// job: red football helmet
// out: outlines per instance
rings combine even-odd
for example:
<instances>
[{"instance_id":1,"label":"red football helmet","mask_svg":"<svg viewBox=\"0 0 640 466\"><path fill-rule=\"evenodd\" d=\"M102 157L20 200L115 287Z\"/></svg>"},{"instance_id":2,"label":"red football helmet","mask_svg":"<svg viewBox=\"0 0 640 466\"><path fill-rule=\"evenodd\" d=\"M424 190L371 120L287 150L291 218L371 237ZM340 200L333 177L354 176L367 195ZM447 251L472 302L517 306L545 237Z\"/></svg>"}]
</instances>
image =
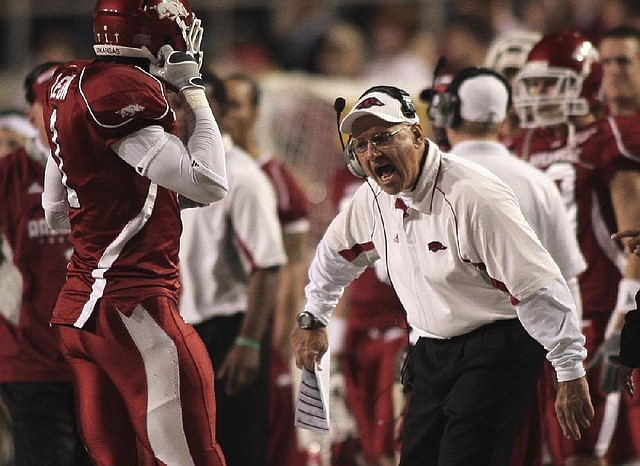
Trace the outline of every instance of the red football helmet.
<instances>
[{"instance_id":1,"label":"red football helmet","mask_svg":"<svg viewBox=\"0 0 640 466\"><path fill-rule=\"evenodd\" d=\"M596 103L602 76L602 70L597 49L579 32L572 29L547 35L532 48L522 69L516 76L513 88L513 101L520 120L520 125L526 128L555 125L569 121L569 117L588 114L592 105Z\"/></svg>"},{"instance_id":2,"label":"red football helmet","mask_svg":"<svg viewBox=\"0 0 640 466\"><path fill-rule=\"evenodd\" d=\"M173 49L191 53L201 61L200 47L203 29L200 21L191 10L188 0L98 0L94 12L94 31L95 41L94 50L97 55L107 56L143 57L154 61L160 48L166 44L172 45Z\"/></svg>"}]
</instances>

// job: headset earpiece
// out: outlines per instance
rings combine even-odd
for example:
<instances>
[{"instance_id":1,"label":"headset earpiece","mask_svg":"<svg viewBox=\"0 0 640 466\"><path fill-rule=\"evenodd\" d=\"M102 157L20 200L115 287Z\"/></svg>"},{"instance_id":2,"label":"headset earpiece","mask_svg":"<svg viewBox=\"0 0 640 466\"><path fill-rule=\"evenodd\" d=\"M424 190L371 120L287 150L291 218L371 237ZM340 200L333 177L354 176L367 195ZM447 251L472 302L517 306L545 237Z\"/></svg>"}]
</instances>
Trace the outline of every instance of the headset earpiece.
<instances>
[{"instance_id":1,"label":"headset earpiece","mask_svg":"<svg viewBox=\"0 0 640 466\"><path fill-rule=\"evenodd\" d=\"M493 70L486 68L470 67L464 69L457 73L444 92L433 91L426 94L424 90L422 95L429 96L430 100L427 102L429 106L427 113L434 126L441 128L457 128L461 122L460 108L461 104L459 94L459 90L462 84L467 80L475 77L484 75L493 76L503 83L508 92L508 99L507 108L511 106L511 87L506 79L501 75Z\"/></svg>"},{"instance_id":2,"label":"headset earpiece","mask_svg":"<svg viewBox=\"0 0 640 466\"><path fill-rule=\"evenodd\" d=\"M355 176L359 178L368 178L354 150L350 139L347 143L343 151L344 160L347 167L350 172Z\"/></svg>"}]
</instances>

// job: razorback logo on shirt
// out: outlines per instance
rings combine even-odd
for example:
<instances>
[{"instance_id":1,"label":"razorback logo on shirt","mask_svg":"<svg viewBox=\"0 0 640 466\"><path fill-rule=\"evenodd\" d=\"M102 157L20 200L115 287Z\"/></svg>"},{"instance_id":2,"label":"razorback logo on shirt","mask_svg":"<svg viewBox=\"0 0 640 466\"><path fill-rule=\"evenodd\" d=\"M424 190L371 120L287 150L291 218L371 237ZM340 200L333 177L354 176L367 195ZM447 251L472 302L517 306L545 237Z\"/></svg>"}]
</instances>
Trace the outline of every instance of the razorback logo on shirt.
<instances>
[{"instance_id":1,"label":"razorback logo on shirt","mask_svg":"<svg viewBox=\"0 0 640 466\"><path fill-rule=\"evenodd\" d=\"M145 107L134 103L123 108L116 112L120 117L124 119L132 116L136 113L144 111Z\"/></svg>"},{"instance_id":2,"label":"razorback logo on shirt","mask_svg":"<svg viewBox=\"0 0 640 466\"><path fill-rule=\"evenodd\" d=\"M368 97L362 101L356 106L356 110L359 110L376 106L382 107L385 104L375 97Z\"/></svg>"},{"instance_id":3,"label":"razorback logo on shirt","mask_svg":"<svg viewBox=\"0 0 640 466\"><path fill-rule=\"evenodd\" d=\"M447 246L446 246L441 243L437 241L433 241L429 243L428 244L428 250L431 252L436 252L440 251L448 249L447 248Z\"/></svg>"}]
</instances>

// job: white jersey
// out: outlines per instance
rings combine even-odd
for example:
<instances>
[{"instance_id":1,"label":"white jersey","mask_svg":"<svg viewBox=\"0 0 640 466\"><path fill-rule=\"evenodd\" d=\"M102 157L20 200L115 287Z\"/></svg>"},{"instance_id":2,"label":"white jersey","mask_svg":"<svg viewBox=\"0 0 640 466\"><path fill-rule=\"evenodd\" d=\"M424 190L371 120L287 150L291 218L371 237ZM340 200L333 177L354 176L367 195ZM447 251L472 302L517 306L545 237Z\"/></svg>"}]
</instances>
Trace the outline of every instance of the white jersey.
<instances>
[{"instance_id":1,"label":"white jersey","mask_svg":"<svg viewBox=\"0 0 640 466\"><path fill-rule=\"evenodd\" d=\"M549 358L556 369L559 381L572 380L585 374L581 363L586 354L574 304L558 267L523 217L512 190L495 176L481 166L450 154L444 154L430 142L424 165L415 190L395 196L387 195L378 186L362 185L349 205L331 223L319 245L309 272L310 281L305 290L307 301L306 308L326 323L345 286L378 258L385 260L394 288L406 310L409 323L419 335L434 338L450 338L468 333L481 326L502 319L519 318L527 331L547 349Z\"/></svg>"},{"instance_id":2,"label":"white jersey","mask_svg":"<svg viewBox=\"0 0 640 466\"><path fill-rule=\"evenodd\" d=\"M286 259L276 207L276 200L271 183L260 167L252 158L225 136L224 143L227 160L227 178L229 182L229 192L223 200L205 207L182 210L183 231L180 246L180 275L182 287L180 305L180 311L187 323L196 324L212 316L229 315L245 311L247 306L248 285L251 272L256 269L284 265Z\"/></svg>"},{"instance_id":3,"label":"white jersey","mask_svg":"<svg viewBox=\"0 0 640 466\"><path fill-rule=\"evenodd\" d=\"M513 190L525 218L561 270L563 277L568 280L575 277L586 269L586 263L580 249L559 191L547 175L509 152L502 143L490 141L464 141L451 148L451 153L481 165L497 176Z\"/></svg>"}]
</instances>

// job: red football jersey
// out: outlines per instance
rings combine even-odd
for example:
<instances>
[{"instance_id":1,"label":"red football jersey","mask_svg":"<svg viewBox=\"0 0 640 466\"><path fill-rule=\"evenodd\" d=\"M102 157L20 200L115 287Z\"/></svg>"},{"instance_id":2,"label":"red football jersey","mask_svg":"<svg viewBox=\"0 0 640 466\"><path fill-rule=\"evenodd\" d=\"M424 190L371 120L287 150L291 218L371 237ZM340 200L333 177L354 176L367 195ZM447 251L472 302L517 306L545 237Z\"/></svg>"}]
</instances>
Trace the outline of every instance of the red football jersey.
<instances>
[{"instance_id":1,"label":"red football jersey","mask_svg":"<svg viewBox=\"0 0 640 466\"><path fill-rule=\"evenodd\" d=\"M22 276L23 284L19 321L13 324L0 314L0 382L36 381L70 381L70 373L59 351L53 331L49 323L58 294L65 281L65 273L71 250L69 234L52 231L47 227L41 202L44 176L44 166L28 156L22 148L0 160L0 227L13 253L13 262Z\"/></svg>"},{"instance_id":2,"label":"red football jersey","mask_svg":"<svg viewBox=\"0 0 640 466\"><path fill-rule=\"evenodd\" d=\"M177 195L142 176L109 148L110 144L138 130L151 125L159 125L169 132L174 131L175 117L168 102L165 86L157 79L138 67L91 60L71 62L61 67L53 78L47 92L44 115L52 154L61 172L70 206L71 235L74 248L65 284L55 309L52 322L82 327L90 316L97 301L102 297L110 297L124 314L129 314L138 302L147 297L157 295L169 295L176 298L178 287L178 254L181 226Z\"/></svg>"},{"instance_id":3,"label":"red football jersey","mask_svg":"<svg viewBox=\"0 0 640 466\"><path fill-rule=\"evenodd\" d=\"M613 208L609 192L609 184L616 171L622 169L640 170L640 134L637 130L640 119L636 117L609 117L576 131L571 147L567 147L567 138L555 136L549 129L539 129L524 131L515 139L512 148L518 155L546 172L558 185L576 229L577 236L588 266L586 271L579 276L585 317L589 318L595 314L611 312L616 304L617 286L626 263L625 254L610 238L610 234L617 230Z\"/></svg>"},{"instance_id":4,"label":"red football jersey","mask_svg":"<svg viewBox=\"0 0 640 466\"><path fill-rule=\"evenodd\" d=\"M374 327L382 329L398 326L403 322L402 318L404 311L398 298L392 287L379 281L373 268L367 268L360 276L349 285L349 292L350 304L348 314L348 320L351 327L364 329ZM331 194L332 201L337 211L342 210L343 204L351 199L364 180L354 177L346 167L335 172Z\"/></svg>"}]
</instances>

